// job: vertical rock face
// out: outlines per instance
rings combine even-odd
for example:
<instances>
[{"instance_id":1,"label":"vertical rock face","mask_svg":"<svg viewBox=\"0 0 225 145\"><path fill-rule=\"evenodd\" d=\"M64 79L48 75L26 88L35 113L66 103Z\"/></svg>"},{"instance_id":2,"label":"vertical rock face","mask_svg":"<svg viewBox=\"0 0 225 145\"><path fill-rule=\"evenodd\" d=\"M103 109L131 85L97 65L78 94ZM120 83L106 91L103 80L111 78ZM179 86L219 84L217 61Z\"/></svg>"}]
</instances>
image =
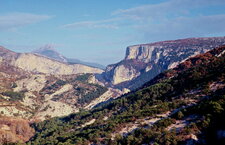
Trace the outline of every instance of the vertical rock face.
<instances>
[{"instance_id":1,"label":"vertical rock face","mask_svg":"<svg viewBox=\"0 0 225 145\"><path fill-rule=\"evenodd\" d=\"M130 81L140 75L142 71L145 71L146 65L147 64L142 62L142 61L135 59L131 59L129 60L124 60L114 65L109 65L106 69L106 70L103 74L103 76L106 80L114 85L117 85L124 82Z\"/></svg>"},{"instance_id":2,"label":"vertical rock face","mask_svg":"<svg viewBox=\"0 0 225 145\"><path fill-rule=\"evenodd\" d=\"M125 81L128 81L136 77L141 73L137 72L137 70L133 68L133 67L129 69L130 68L128 68L124 65L120 65L117 67L116 68L114 72L116 73L113 75L113 84L118 84Z\"/></svg>"},{"instance_id":3,"label":"vertical rock face","mask_svg":"<svg viewBox=\"0 0 225 145\"><path fill-rule=\"evenodd\" d=\"M155 49L157 49L157 46L147 46L149 45L144 46L140 45L135 45L137 46L131 46L127 47L125 59L127 60L130 59L136 59L140 60L144 62L148 62L151 61L152 57L152 54Z\"/></svg>"},{"instance_id":4,"label":"vertical rock face","mask_svg":"<svg viewBox=\"0 0 225 145\"><path fill-rule=\"evenodd\" d=\"M125 59L115 64L107 66L105 73L103 75L107 81L114 85L127 87L131 89L134 89L140 86L147 81L148 81L161 72L175 67L181 62L190 57L207 51L214 48L225 44L225 37L213 37L209 38L192 38L170 41L154 42L156 43L144 44L136 45L127 47Z\"/></svg>"}]
</instances>

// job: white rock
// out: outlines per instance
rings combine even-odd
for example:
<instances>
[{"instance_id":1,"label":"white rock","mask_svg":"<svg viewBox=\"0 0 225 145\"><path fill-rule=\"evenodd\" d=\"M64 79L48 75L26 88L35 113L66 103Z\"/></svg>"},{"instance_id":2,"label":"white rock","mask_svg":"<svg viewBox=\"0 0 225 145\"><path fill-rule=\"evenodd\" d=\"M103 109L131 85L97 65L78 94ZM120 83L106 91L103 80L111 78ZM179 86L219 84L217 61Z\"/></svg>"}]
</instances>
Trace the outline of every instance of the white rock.
<instances>
[{"instance_id":1,"label":"white rock","mask_svg":"<svg viewBox=\"0 0 225 145\"><path fill-rule=\"evenodd\" d=\"M38 55L26 53L22 54L14 61L16 62L12 62L12 65L16 66L27 71L37 72L49 74L55 74L66 75L70 74L87 73L102 73L103 71L103 70L96 68L91 67L79 64L76 64L70 65L60 62L52 60L48 58L43 57Z\"/></svg>"},{"instance_id":2,"label":"white rock","mask_svg":"<svg viewBox=\"0 0 225 145\"><path fill-rule=\"evenodd\" d=\"M114 85L119 84L119 83L131 80L136 77L140 75L140 72L138 72L134 69L131 67L132 68L128 68L123 65L120 65L116 67L114 71L113 82Z\"/></svg>"}]
</instances>

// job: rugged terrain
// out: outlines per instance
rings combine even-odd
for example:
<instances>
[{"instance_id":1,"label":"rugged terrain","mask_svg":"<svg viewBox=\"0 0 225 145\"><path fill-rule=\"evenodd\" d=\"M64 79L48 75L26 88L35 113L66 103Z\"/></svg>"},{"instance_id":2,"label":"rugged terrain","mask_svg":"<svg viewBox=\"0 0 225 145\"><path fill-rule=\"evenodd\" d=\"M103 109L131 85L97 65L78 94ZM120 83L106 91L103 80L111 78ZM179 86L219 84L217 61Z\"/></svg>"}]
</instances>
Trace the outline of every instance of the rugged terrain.
<instances>
[{"instance_id":1,"label":"rugged terrain","mask_svg":"<svg viewBox=\"0 0 225 145\"><path fill-rule=\"evenodd\" d=\"M0 89L0 94L1 104L0 109L1 113L7 116L19 116L28 119L39 119L43 120L47 117L61 116L76 112L85 107L87 108L91 108L99 103L99 101L105 101L111 98L116 97L122 94L122 92L112 88L108 90L103 84L97 81L92 73L101 73L102 70L78 64L71 65L33 54L22 54L16 53L2 47L0 47L0 70L1 68L0 77L1 75L0 82L1 82ZM105 93L110 96L102 95ZM94 100L98 98L100 100Z\"/></svg>"},{"instance_id":2,"label":"rugged terrain","mask_svg":"<svg viewBox=\"0 0 225 145\"><path fill-rule=\"evenodd\" d=\"M69 75L57 75L35 74L20 70L15 68L11 66L1 66L1 80L0 97L1 101L0 106L0 111L2 115L7 116L16 117L14 116L25 118L31 120L43 120L51 118L51 117L68 115L72 113L77 112L81 109L84 108L90 109L99 103L103 101L107 101L108 99L120 96L122 92L118 90L110 88L109 89L93 81L94 76L91 74ZM4 69L6 70L4 73Z\"/></svg>"},{"instance_id":3,"label":"rugged terrain","mask_svg":"<svg viewBox=\"0 0 225 145\"><path fill-rule=\"evenodd\" d=\"M210 38L192 38L169 41L158 42L147 44L143 44L131 46L127 47L126 52L125 59L118 63L107 66L106 70L103 74L103 78L107 81L106 82L119 88L123 88L125 87L132 90L138 88L146 82L150 80L158 74L168 69L174 68L180 63L190 57L198 54L203 53L209 50L222 45L225 44L225 37L212 37Z\"/></svg>"},{"instance_id":4,"label":"rugged terrain","mask_svg":"<svg viewBox=\"0 0 225 145\"><path fill-rule=\"evenodd\" d=\"M224 115L224 59L225 47L220 47L203 54L199 54L225 43L225 37L218 37L216 38L194 38L171 41L166 41L149 44L133 46L127 48L126 58L118 64L108 66L104 73L103 70L79 64L69 64L63 61L63 57L56 53L57 58L51 58L37 54L25 53L16 53L0 46L0 120L0 134L2 134L0 142L25 142L29 140L31 144L87 144L91 143L100 144L132 144L153 143L164 144L169 142L170 144L194 142L200 143L209 142L216 140L224 141L224 126L220 123L225 121L220 117ZM212 140L207 140L207 135L213 135ZM210 126L217 127L212 131ZM130 92L126 87L134 91ZM29 126L31 124L35 131ZM159 73L165 70L168 70L163 73ZM217 111L212 113L212 109ZM67 116L62 118L57 117Z\"/></svg>"},{"instance_id":5,"label":"rugged terrain","mask_svg":"<svg viewBox=\"0 0 225 145\"><path fill-rule=\"evenodd\" d=\"M0 120L0 133L1 135L0 142L25 142L31 137L34 132L32 128L28 125L34 121L41 121L52 117L65 116L79 111L83 109L90 109L100 103L119 96L123 93L119 90L111 88L107 88L100 82L96 80L93 73L100 73L103 71L100 69L78 64L71 65L34 54L19 54L4 48L0 46Z\"/></svg>"},{"instance_id":6,"label":"rugged terrain","mask_svg":"<svg viewBox=\"0 0 225 145\"><path fill-rule=\"evenodd\" d=\"M117 99L89 111L85 111L62 118L54 118L34 125L36 133L29 143L34 144L112 144L175 144L225 144L225 138L224 134L225 130L224 122L225 110L225 45L203 54L197 55L188 59L180 64L176 67L160 74L137 90L129 93Z\"/></svg>"}]
</instances>

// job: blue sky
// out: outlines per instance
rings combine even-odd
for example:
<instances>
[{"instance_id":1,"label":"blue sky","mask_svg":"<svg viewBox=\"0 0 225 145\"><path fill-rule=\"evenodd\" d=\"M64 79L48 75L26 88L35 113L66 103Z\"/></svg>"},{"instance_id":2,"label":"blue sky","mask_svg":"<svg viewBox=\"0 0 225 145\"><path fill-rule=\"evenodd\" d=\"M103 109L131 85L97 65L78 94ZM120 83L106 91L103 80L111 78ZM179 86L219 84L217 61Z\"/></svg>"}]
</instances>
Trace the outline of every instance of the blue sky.
<instances>
[{"instance_id":1,"label":"blue sky","mask_svg":"<svg viewBox=\"0 0 225 145\"><path fill-rule=\"evenodd\" d=\"M19 52L28 52L38 48L46 44L50 44L54 45L57 51L68 57L80 59L86 61L96 62L105 65L117 62L124 58L126 46L143 43L148 43L156 41L177 39L181 38L194 37L225 36L225 0L121 0L41 0L0 0L0 45L4 46L12 50Z\"/></svg>"}]
</instances>

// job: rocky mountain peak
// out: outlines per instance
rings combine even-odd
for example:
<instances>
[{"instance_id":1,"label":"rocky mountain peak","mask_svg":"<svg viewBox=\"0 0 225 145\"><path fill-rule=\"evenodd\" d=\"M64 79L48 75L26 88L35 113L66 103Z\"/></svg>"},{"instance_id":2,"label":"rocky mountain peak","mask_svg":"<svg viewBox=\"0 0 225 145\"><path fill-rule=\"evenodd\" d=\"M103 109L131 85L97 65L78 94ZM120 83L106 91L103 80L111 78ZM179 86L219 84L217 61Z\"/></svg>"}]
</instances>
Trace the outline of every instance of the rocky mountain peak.
<instances>
[{"instance_id":1,"label":"rocky mountain peak","mask_svg":"<svg viewBox=\"0 0 225 145\"><path fill-rule=\"evenodd\" d=\"M37 51L45 50L49 50L56 51L55 46L52 44L47 44L43 46L36 50Z\"/></svg>"},{"instance_id":2,"label":"rocky mountain peak","mask_svg":"<svg viewBox=\"0 0 225 145\"><path fill-rule=\"evenodd\" d=\"M47 44L43 46L38 49L33 51L33 53L45 56L49 58L57 60L63 62L67 62L66 58L59 53L57 51L54 46L55 45L49 44Z\"/></svg>"},{"instance_id":3,"label":"rocky mountain peak","mask_svg":"<svg viewBox=\"0 0 225 145\"><path fill-rule=\"evenodd\" d=\"M57 51L55 48L55 46L51 44L47 44L43 46L38 49L35 50L31 53L33 53L47 57L51 59L52 59L62 62L70 64L80 64L92 67L103 69L105 69L105 66L102 65L97 63L81 61L82 60L72 58L68 58L64 56L58 52Z\"/></svg>"}]
</instances>

